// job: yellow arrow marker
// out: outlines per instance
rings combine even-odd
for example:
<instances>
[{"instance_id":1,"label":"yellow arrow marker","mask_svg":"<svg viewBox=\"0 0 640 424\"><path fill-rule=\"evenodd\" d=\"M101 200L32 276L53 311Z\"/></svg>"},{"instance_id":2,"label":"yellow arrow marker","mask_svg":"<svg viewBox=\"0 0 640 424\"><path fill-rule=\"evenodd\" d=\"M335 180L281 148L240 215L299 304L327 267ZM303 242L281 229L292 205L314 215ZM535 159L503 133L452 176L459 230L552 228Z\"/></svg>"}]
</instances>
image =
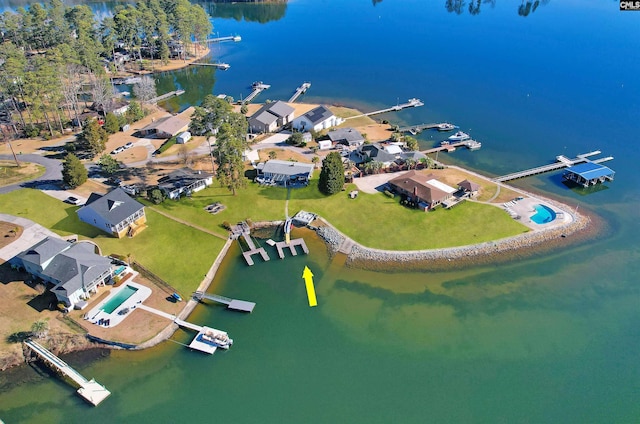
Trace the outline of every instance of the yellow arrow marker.
<instances>
[{"instance_id":1,"label":"yellow arrow marker","mask_svg":"<svg viewBox=\"0 0 640 424\"><path fill-rule=\"evenodd\" d=\"M309 268L305 266L302 276L305 281L306 288L308 297L309 305L311 307L317 306L317 302L313 280L313 274Z\"/></svg>"}]
</instances>

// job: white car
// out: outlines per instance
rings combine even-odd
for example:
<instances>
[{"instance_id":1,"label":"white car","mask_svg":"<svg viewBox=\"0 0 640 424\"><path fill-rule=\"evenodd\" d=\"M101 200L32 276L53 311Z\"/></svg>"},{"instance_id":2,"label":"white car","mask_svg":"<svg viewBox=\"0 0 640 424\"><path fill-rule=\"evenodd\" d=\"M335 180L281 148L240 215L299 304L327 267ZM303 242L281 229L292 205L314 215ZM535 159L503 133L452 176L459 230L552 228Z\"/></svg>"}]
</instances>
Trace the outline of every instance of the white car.
<instances>
[{"instance_id":1,"label":"white car","mask_svg":"<svg viewBox=\"0 0 640 424\"><path fill-rule=\"evenodd\" d=\"M125 150L122 146L115 149L111 152L111 154L115 154L113 155L123 152Z\"/></svg>"},{"instance_id":2,"label":"white car","mask_svg":"<svg viewBox=\"0 0 640 424\"><path fill-rule=\"evenodd\" d=\"M125 149L128 149L132 147L133 147L133 143L132 142L128 142L123 146L121 146Z\"/></svg>"}]
</instances>

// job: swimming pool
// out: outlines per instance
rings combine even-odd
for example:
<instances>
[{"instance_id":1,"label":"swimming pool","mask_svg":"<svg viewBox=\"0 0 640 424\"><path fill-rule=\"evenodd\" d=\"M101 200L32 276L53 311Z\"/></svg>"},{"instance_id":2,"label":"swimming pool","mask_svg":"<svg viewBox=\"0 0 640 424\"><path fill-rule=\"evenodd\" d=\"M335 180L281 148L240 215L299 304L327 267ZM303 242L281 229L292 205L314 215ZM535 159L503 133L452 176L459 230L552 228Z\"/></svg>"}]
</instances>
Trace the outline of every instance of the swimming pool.
<instances>
[{"instance_id":1,"label":"swimming pool","mask_svg":"<svg viewBox=\"0 0 640 424\"><path fill-rule=\"evenodd\" d=\"M551 222L556 219L556 213L550 208L544 205L535 205L534 208L537 214L532 215L530 219L534 222L538 224L543 224Z\"/></svg>"},{"instance_id":2,"label":"swimming pool","mask_svg":"<svg viewBox=\"0 0 640 424\"><path fill-rule=\"evenodd\" d=\"M114 296L105 303L101 308L104 312L110 314L115 310L135 293L139 290L138 289L129 285L126 285Z\"/></svg>"}]
</instances>

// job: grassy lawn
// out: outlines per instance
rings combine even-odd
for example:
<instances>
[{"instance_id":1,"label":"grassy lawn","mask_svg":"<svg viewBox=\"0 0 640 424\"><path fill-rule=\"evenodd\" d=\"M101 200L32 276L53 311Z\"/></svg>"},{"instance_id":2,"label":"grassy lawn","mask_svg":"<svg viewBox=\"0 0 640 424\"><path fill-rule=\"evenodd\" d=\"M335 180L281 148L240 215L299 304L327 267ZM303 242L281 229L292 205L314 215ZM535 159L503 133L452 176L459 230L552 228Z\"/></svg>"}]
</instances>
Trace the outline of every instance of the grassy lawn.
<instances>
[{"instance_id":1,"label":"grassy lawn","mask_svg":"<svg viewBox=\"0 0 640 424\"><path fill-rule=\"evenodd\" d=\"M0 163L0 186L4 186L30 180L39 177L44 174L45 170L43 166L33 163L22 162L20 168L12 161L6 161L2 160Z\"/></svg>"},{"instance_id":2,"label":"grassy lawn","mask_svg":"<svg viewBox=\"0 0 640 424\"><path fill-rule=\"evenodd\" d=\"M178 223L147 209L148 228L133 238L116 239L87 224L80 222L75 212L78 207L69 205L44 194L37 190L23 189L0 196L1 212L30 219L62 235L78 234L81 238L90 239L98 244L105 254L117 254L125 256L131 254L134 259L161 277L179 291L186 295L196 288L210 267L225 242L221 239Z\"/></svg>"}]
</instances>

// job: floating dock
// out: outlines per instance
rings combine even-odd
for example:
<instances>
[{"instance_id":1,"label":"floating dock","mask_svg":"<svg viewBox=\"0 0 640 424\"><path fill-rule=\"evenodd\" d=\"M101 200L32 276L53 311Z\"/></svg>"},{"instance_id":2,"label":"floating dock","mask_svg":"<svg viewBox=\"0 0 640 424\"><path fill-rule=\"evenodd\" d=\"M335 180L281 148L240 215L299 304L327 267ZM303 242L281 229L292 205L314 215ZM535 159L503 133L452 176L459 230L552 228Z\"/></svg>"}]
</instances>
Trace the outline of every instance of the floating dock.
<instances>
[{"instance_id":1,"label":"floating dock","mask_svg":"<svg viewBox=\"0 0 640 424\"><path fill-rule=\"evenodd\" d=\"M193 62L189 64L191 65L200 66L209 66L214 67L218 69L224 70L228 70L230 67L230 65L226 63L207 63L197 62Z\"/></svg>"},{"instance_id":2,"label":"floating dock","mask_svg":"<svg viewBox=\"0 0 640 424\"><path fill-rule=\"evenodd\" d=\"M193 298L199 301L205 299L209 300L223 304L226 304L228 309L236 310L244 312L252 312L256 304L252 302L228 298L224 296L213 294L209 294L199 291L193 292Z\"/></svg>"},{"instance_id":3,"label":"floating dock","mask_svg":"<svg viewBox=\"0 0 640 424\"><path fill-rule=\"evenodd\" d=\"M475 140L470 139L467 140L445 144L441 145L441 146L421 151L421 153L426 154L435 153L441 151L445 151L449 152L453 151L458 147L465 147L471 150L477 150L481 148L481 143Z\"/></svg>"},{"instance_id":4,"label":"floating dock","mask_svg":"<svg viewBox=\"0 0 640 424\"><path fill-rule=\"evenodd\" d=\"M227 349L230 347L228 346L220 346L203 336L208 335L220 335L228 339L228 333L223 331L211 328L205 326L200 328L199 332L188 346L189 348L210 354L214 354L218 348ZM229 339L231 344L233 344L233 340Z\"/></svg>"},{"instance_id":5,"label":"floating dock","mask_svg":"<svg viewBox=\"0 0 640 424\"><path fill-rule=\"evenodd\" d=\"M290 242L288 243L284 241L278 242L277 241L275 245L277 249L280 259L284 259L285 256L284 251L285 248L289 248L290 252L291 252L292 256L297 256L296 246L301 246L302 250L305 254L309 253L308 247L306 245L304 239L300 238L298 239L290 240Z\"/></svg>"},{"instance_id":6,"label":"floating dock","mask_svg":"<svg viewBox=\"0 0 640 424\"><path fill-rule=\"evenodd\" d=\"M253 91L241 102L247 104L249 103L258 95L263 91L269 89L270 85L262 83L261 81L260 81L252 83L252 87Z\"/></svg>"},{"instance_id":7,"label":"floating dock","mask_svg":"<svg viewBox=\"0 0 640 424\"><path fill-rule=\"evenodd\" d=\"M311 86L311 82L304 82L301 86L297 88L295 92L292 96L287 102L292 103L296 101L300 95L304 94Z\"/></svg>"},{"instance_id":8,"label":"floating dock","mask_svg":"<svg viewBox=\"0 0 640 424\"><path fill-rule=\"evenodd\" d=\"M93 379L88 380L59 358L48 350L36 342L28 339L25 344L45 362L59 372L70 379L79 386L77 393L94 406L98 405L111 394L106 388Z\"/></svg>"},{"instance_id":9,"label":"floating dock","mask_svg":"<svg viewBox=\"0 0 640 424\"><path fill-rule=\"evenodd\" d=\"M598 150L578 155L575 158L571 159L563 155L556 156L556 162L551 164L540 166L509 174L494 178L493 181L500 182L504 182L512 180L557 170L583 163L589 162L597 164L614 159L610 156L593 160L588 159L592 156L602 153Z\"/></svg>"},{"instance_id":10,"label":"floating dock","mask_svg":"<svg viewBox=\"0 0 640 424\"><path fill-rule=\"evenodd\" d=\"M242 222L232 228L231 238L239 240L240 236L244 239L248 247L248 251L243 251L243 255L249 266L255 265L252 256L256 254L260 255L265 262L271 260L263 247L257 247L254 242L250 235L250 229L246 222Z\"/></svg>"},{"instance_id":11,"label":"floating dock","mask_svg":"<svg viewBox=\"0 0 640 424\"><path fill-rule=\"evenodd\" d=\"M152 103L153 104L158 102L169 98L175 96L179 96L185 93L185 91L183 90L175 90L177 91L172 91L167 93L160 96L158 96L148 101L148 103Z\"/></svg>"}]
</instances>

